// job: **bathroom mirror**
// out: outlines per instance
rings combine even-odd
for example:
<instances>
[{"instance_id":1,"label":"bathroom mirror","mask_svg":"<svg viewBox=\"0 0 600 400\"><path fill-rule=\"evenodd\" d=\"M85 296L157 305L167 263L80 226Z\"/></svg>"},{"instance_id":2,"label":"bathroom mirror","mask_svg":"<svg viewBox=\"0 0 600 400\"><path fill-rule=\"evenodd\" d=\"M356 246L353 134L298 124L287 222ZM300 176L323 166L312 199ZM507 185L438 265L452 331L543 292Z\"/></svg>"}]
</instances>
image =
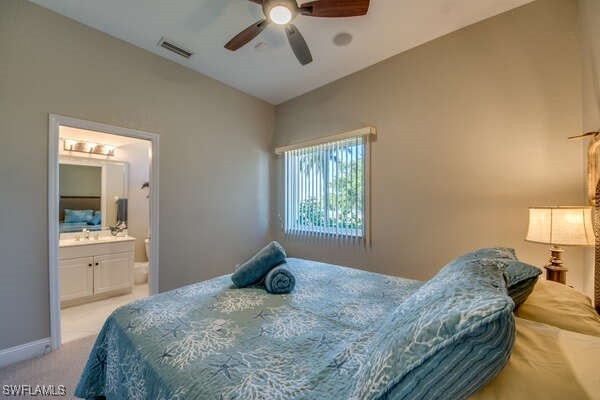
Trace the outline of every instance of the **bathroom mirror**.
<instances>
[{"instance_id":1,"label":"bathroom mirror","mask_svg":"<svg viewBox=\"0 0 600 400\"><path fill-rule=\"evenodd\" d=\"M128 164L125 162L64 156L60 158L59 171L59 219L60 233L80 232L84 229L91 231L97 231L116 225L118 218L127 220L128 175Z\"/></svg>"}]
</instances>

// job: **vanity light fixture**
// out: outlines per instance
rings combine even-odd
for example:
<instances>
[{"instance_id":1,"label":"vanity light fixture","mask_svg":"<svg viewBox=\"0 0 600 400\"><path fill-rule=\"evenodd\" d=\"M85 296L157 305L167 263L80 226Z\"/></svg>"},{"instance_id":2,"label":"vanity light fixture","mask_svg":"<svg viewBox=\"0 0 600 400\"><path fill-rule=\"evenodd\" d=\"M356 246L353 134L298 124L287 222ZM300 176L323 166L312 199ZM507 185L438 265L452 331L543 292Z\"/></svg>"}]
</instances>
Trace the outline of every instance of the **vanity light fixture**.
<instances>
[{"instance_id":1,"label":"vanity light fixture","mask_svg":"<svg viewBox=\"0 0 600 400\"><path fill-rule=\"evenodd\" d=\"M114 156L115 146L111 145L99 144L91 142L79 141L71 139L64 139L64 150L68 151L72 151L85 153L92 154L108 156Z\"/></svg>"}]
</instances>

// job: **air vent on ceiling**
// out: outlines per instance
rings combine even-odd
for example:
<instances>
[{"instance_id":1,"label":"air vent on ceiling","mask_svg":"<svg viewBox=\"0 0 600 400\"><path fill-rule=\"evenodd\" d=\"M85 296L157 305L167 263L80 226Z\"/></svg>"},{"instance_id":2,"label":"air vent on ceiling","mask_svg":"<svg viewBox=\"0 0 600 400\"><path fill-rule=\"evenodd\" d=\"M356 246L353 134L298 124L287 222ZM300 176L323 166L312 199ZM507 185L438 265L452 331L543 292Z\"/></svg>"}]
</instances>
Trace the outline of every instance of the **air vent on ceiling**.
<instances>
[{"instance_id":1,"label":"air vent on ceiling","mask_svg":"<svg viewBox=\"0 0 600 400\"><path fill-rule=\"evenodd\" d=\"M176 44L172 41L164 37L162 37L159 42L158 45L168 50L185 58L190 58L193 54L193 52L180 46Z\"/></svg>"}]
</instances>

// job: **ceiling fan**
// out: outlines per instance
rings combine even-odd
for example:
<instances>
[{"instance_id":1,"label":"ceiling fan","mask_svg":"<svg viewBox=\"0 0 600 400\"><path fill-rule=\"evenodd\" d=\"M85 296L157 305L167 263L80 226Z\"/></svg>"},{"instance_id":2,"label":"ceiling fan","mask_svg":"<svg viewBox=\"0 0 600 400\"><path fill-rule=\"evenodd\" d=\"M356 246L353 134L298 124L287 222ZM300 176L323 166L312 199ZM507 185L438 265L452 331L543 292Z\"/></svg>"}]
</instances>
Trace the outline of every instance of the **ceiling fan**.
<instances>
[{"instance_id":1,"label":"ceiling fan","mask_svg":"<svg viewBox=\"0 0 600 400\"><path fill-rule=\"evenodd\" d=\"M296 0L247 0L262 6L265 18L251 25L229 41L224 47L229 50L234 51L244 46L262 32L270 22L280 25L285 25L285 31L290 45L299 62L303 65L313 62L312 55L303 37L295 25L291 22L299 15L315 17L327 17L332 18L362 16L368 13L370 0L325 0L311 1L298 6Z\"/></svg>"}]
</instances>

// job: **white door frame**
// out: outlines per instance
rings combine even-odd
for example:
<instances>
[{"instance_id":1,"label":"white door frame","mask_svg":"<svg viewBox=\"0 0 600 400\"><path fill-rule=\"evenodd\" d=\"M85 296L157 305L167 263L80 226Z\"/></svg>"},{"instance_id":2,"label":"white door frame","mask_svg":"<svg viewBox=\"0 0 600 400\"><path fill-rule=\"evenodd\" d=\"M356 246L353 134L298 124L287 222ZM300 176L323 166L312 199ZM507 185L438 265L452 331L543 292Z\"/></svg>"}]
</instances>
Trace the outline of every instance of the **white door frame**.
<instances>
[{"instance_id":1,"label":"white door frame","mask_svg":"<svg viewBox=\"0 0 600 400\"><path fill-rule=\"evenodd\" d=\"M66 126L152 141L152 154L150 180L150 236L153 242L150 247L149 284L149 291L150 295L158 293L159 261L159 160L159 135L143 131L120 127L54 114L49 114L48 198L49 277L50 301L50 337L52 350L57 350L61 345L60 300L59 251L59 131L60 126Z\"/></svg>"}]
</instances>

